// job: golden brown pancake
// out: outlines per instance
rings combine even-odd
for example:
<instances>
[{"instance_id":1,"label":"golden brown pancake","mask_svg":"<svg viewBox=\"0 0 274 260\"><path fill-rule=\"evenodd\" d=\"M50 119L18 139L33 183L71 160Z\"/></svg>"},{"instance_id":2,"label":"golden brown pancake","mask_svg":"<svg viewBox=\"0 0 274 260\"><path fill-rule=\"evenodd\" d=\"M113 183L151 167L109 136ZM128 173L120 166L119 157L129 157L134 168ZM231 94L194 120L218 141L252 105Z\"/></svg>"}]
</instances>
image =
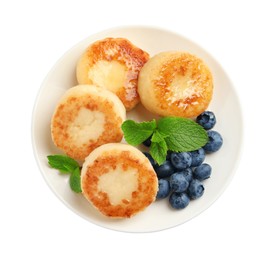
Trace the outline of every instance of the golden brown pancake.
<instances>
[{"instance_id":1,"label":"golden brown pancake","mask_svg":"<svg viewBox=\"0 0 274 260\"><path fill-rule=\"evenodd\" d=\"M55 145L69 156L78 160L84 160L89 153L100 145L111 142L120 142L123 136L121 125L125 118L125 109L121 101L116 95L109 91L95 86L85 85L81 85L68 89L59 102L56 108L51 121L51 131L52 139Z\"/></svg>"},{"instance_id":2,"label":"golden brown pancake","mask_svg":"<svg viewBox=\"0 0 274 260\"><path fill-rule=\"evenodd\" d=\"M138 91L143 105L150 111L159 115L163 116L196 117L207 108L212 98L213 92L213 77L207 65L199 58L189 53L176 51L160 53L151 58L143 67L139 75L138 86Z\"/></svg>"},{"instance_id":3,"label":"golden brown pancake","mask_svg":"<svg viewBox=\"0 0 274 260\"><path fill-rule=\"evenodd\" d=\"M153 168L145 155L135 147L125 144L105 144L96 149L86 158L81 171L81 183L83 194L91 204L106 216L117 218L128 218L143 210L151 204L155 200L158 188L158 180Z\"/></svg>"},{"instance_id":4,"label":"golden brown pancake","mask_svg":"<svg viewBox=\"0 0 274 260\"><path fill-rule=\"evenodd\" d=\"M76 71L77 79L79 84L93 84L107 89L113 92L120 98L127 110L131 110L140 101L137 89L137 83L139 72L142 67L147 61L149 57L148 53L147 53L134 45L128 40L123 38L107 38L105 39L96 41L87 48L78 62Z\"/></svg>"}]
</instances>

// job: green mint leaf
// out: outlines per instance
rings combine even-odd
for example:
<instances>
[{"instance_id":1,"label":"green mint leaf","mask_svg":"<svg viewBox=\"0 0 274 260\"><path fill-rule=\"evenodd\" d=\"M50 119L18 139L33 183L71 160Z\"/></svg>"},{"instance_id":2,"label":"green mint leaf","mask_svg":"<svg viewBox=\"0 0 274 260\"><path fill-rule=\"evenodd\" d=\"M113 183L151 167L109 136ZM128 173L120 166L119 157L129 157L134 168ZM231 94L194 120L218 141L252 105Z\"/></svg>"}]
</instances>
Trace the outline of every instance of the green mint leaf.
<instances>
[{"instance_id":1,"label":"green mint leaf","mask_svg":"<svg viewBox=\"0 0 274 260\"><path fill-rule=\"evenodd\" d=\"M80 168L78 162L71 158L65 155L49 155L48 157L47 155L49 165L53 168L58 170L62 173L66 173L71 175L69 180L70 186L72 190L78 193L82 192L81 187Z\"/></svg>"},{"instance_id":2,"label":"green mint leaf","mask_svg":"<svg viewBox=\"0 0 274 260\"><path fill-rule=\"evenodd\" d=\"M140 144L152 135L157 126L156 124L156 120L154 120L147 122L138 123L132 120L125 120L122 125L122 129L124 133L124 137L128 144L134 145L135 146Z\"/></svg>"},{"instance_id":3,"label":"green mint leaf","mask_svg":"<svg viewBox=\"0 0 274 260\"><path fill-rule=\"evenodd\" d=\"M167 145L165 141L161 141L159 142L152 142L150 148L150 153L153 159L160 165L166 160L166 157L168 149Z\"/></svg>"},{"instance_id":4,"label":"green mint leaf","mask_svg":"<svg viewBox=\"0 0 274 260\"><path fill-rule=\"evenodd\" d=\"M80 168L78 167L79 168L75 168L73 172L71 173L69 181L70 185L70 187L73 191L77 193L81 193L82 192L81 185Z\"/></svg>"},{"instance_id":5,"label":"green mint leaf","mask_svg":"<svg viewBox=\"0 0 274 260\"><path fill-rule=\"evenodd\" d=\"M47 155L49 165L53 168L58 170L63 173L69 173L73 172L76 168L79 168L79 166L78 162L71 158L65 155L49 155L48 157Z\"/></svg>"},{"instance_id":6,"label":"green mint leaf","mask_svg":"<svg viewBox=\"0 0 274 260\"><path fill-rule=\"evenodd\" d=\"M151 140L153 142L157 142L157 143L165 141L165 138L169 136L160 132L156 129L153 134Z\"/></svg>"},{"instance_id":7,"label":"green mint leaf","mask_svg":"<svg viewBox=\"0 0 274 260\"><path fill-rule=\"evenodd\" d=\"M158 122L158 131L168 136L165 139L168 149L173 151L180 152L192 151L200 148L206 144L208 140L208 136L206 130L201 126L192 120L191 119L175 117L167 117L161 118Z\"/></svg>"}]
</instances>

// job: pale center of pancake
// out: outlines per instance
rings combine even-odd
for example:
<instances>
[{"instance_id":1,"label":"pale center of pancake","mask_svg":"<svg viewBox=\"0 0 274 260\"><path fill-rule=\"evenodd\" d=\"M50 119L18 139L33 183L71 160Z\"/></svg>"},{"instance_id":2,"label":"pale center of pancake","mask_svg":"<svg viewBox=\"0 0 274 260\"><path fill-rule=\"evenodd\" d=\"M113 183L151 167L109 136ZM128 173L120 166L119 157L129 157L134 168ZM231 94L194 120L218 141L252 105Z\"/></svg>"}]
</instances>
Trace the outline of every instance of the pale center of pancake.
<instances>
[{"instance_id":1,"label":"pale center of pancake","mask_svg":"<svg viewBox=\"0 0 274 260\"><path fill-rule=\"evenodd\" d=\"M91 140L96 140L101 135L104 130L105 120L105 116L102 112L96 111L92 111L86 108L81 108L78 113L78 114L75 119L71 124L68 129L68 132L71 138L75 140L73 141L80 146L83 144L87 143Z\"/></svg>"},{"instance_id":2,"label":"pale center of pancake","mask_svg":"<svg viewBox=\"0 0 274 260\"><path fill-rule=\"evenodd\" d=\"M108 194L108 197L111 204L114 205L120 204L123 200L130 201L132 197L132 193L137 190L138 186L138 173L137 169L129 167L128 168L127 170L123 170L120 164L114 170L112 169L107 173L100 176L98 184L98 188L99 190Z\"/></svg>"},{"instance_id":3,"label":"pale center of pancake","mask_svg":"<svg viewBox=\"0 0 274 260\"><path fill-rule=\"evenodd\" d=\"M200 93L200 92L198 88L197 89L196 81L191 78L190 75L185 75L183 76L179 74L175 75L172 81L167 89L169 90L169 97L167 97L167 102L168 100L171 104L176 102L178 101L182 101L177 105L183 107L184 105L183 101L186 99L191 99L194 95L199 97Z\"/></svg>"},{"instance_id":4,"label":"pale center of pancake","mask_svg":"<svg viewBox=\"0 0 274 260\"><path fill-rule=\"evenodd\" d=\"M113 61L100 60L90 68L89 73L89 77L95 85L105 88L113 92L117 92L120 88L124 86L126 77L126 70L125 66L117 61L113 60Z\"/></svg>"}]
</instances>

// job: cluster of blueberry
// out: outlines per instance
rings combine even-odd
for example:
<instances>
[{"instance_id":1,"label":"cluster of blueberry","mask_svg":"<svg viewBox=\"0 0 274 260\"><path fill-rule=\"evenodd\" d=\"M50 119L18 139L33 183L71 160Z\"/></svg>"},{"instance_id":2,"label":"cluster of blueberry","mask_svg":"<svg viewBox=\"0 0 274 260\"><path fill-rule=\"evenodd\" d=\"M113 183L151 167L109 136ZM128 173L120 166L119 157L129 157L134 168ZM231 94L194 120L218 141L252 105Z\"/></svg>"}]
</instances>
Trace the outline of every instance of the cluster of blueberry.
<instances>
[{"instance_id":1,"label":"cluster of blueberry","mask_svg":"<svg viewBox=\"0 0 274 260\"><path fill-rule=\"evenodd\" d=\"M204 187L202 181L210 177L212 169L210 165L204 162L206 154L215 152L219 150L223 143L222 137L217 131L211 130L216 123L216 118L213 112L209 111L205 111L196 118L196 122L202 126L208 132L208 141L205 146L195 151L189 152L168 152L166 160L162 165L158 165L153 159L149 153L144 153L148 158L154 168L159 180L159 187L156 199L161 199L169 197L169 202L172 207L176 209L183 209L189 204L190 200L196 199L202 196L204 192ZM146 140L143 145L150 146L150 140Z\"/></svg>"}]
</instances>

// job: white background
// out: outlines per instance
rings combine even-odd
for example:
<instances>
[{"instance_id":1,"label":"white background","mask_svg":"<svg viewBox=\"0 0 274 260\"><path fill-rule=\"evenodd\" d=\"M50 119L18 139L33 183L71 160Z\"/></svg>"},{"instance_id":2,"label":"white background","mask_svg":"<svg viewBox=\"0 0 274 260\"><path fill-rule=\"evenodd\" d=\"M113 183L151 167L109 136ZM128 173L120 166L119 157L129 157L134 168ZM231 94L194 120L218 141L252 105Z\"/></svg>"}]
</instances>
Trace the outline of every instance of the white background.
<instances>
[{"instance_id":1,"label":"white background","mask_svg":"<svg viewBox=\"0 0 274 260\"><path fill-rule=\"evenodd\" d=\"M143 1L91 1L78 0L74 1L16 1L0 1L0 76L1 149L0 220L0 259L176 259L274 259L273 245L274 223L274 178L273 155L273 107L274 69L273 8L270 1ZM54 195L45 182L39 170L33 155L31 140L31 119L33 106L40 86L48 71L65 52L77 43L92 34L113 27L123 25L154 25L177 32L191 39L209 51L222 65L233 81L242 104L245 131L244 147L241 159L234 178L222 196L206 211L184 224L174 228L160 232L139 234L125 233L104 229L88 222L72 212Z\"/></svg>"}]
</instances>

